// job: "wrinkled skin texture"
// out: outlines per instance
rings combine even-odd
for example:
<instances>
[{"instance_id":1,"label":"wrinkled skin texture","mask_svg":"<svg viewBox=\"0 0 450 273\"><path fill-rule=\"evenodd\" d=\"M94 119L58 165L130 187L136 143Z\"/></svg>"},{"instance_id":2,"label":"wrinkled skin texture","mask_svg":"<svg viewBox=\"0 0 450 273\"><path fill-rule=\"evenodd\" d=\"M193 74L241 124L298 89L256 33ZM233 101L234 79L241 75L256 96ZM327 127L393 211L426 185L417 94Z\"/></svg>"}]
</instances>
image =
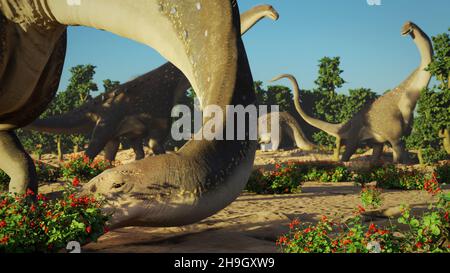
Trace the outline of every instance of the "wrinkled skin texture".
<instances>
[{"instance_id":1,"label":"wrinkled skin texture","mask_svg":"<svg viewBox=\"0 0 450 273\"><path fill-rule=\"evenodd\" d=\"M151 226L178 226L191 224L210 216L234 201L244 188L249 177L253 164L257 142L248 140L242 141L221 141L191 140L178 153L151 157L109 170L95 178L83 187L84 194L99 193L109 201L104 211L114 213L110 222L112 228L134 225ZM210 30L206 36L203 29L197 33L189 28L193 41L200 42L193 49L194 58L199 60L197 77L202 80L199 84L200 88L194 88L202 106L215 104L225 112L227 105L252 105L257 101L253 88L253 81L245 51L240 35L240 26L238 9L233 3L217 2L222 6L219 11L213 9L210 1L205 1L205 18L220 17L222 21L216 23L214 27L223 30L224 37L219 39L215 34L213 39L208 38L211 33L219 32ZM205 49L216 52L207 58L195 55L200 52L204 53ZM192 22L192 13L181 19L181 23ZM224 133L225 128L216 128Z\"/></svg>"},{"instance_id":2,"label":"wrinkled skin texture","mask_svg":"<svg viewBox=\"0 0 450 273\"><path fill-rule=\"evenodd\" d=\"M259 139L259 143L263 145L271 144L271 151L277 151L282 139L287 135L290 139L294 140L297 147L302 150L309 151L313 150L317 147L313 143L308 140L298 122L292 115L287 112L279 112L279 125L280 125L278 138L273 139L270 133L260 134ZM264 122L270 126L271 122L272 114L270 113L261 117L259 122ZM271 127L269 127L267 132L271 132Z\"/></svg>"},{"instance_id":3,"label":"wrinkled skin texture","mask_svg":"<svg viewBox=\"0 0 450 273\"><path fill-rule=\"evenodd\" d=\"M401 33L403 35L410 35L416 44L421 54L421 64L407 79L396 88L369 104L359 112L348 122L340 124L331 124L311 117L306 114L302 108L299 101L299 89L297 81L293 75L283 75L276 77L273 81L283 78L289 79L292 83L294 87L295 101L296 108L299 113L308 123L317 128L322 130L346 143L346 149L341 161L349 161L362 141L368 141L374 144L374 155L376 158L380 156L385 142L390 143L393 149L393 161L396 163L408 163L408 155L402 137L410 134L413 118L413 114L421 91L428 86L431 79L431 74L425 70L431 62L433 54L432 44L429 38L418 26L411 22L407 22L403 27Z\"/></svg>"},{"instance_id":4,"label":"wrinkled skin texture","mask_svg":"<svg viewBox=\"0 0 450 273\"><path fill-rule=\"evenodd\" d=\"M231 0L98 0L82 1L80 6L68 6L67 0L20 1L20 8L14 0L1 0L1 12L14 22L25 28L30 26L45 30L50 27L51 34L64 31L66 25L80 25L106 30L123 37L132 39L154 48L185 74L200 100L202 106L217 104L225 113L226 105L254 105L256 100L253 88L253 80L240 32L239 10L236 2ZM111 221L113 227L132 225L161 226L176 226L194 223L214 214L235 200L244 188L251 172L257 145L256 141L204 141L191 141L176 154L148 158L131 164L112 169L95 178L82 188L85 193L99 193L106 197L108 204L104 210L114 212ZM1 109L0 116L3 120L0 129L4 131L25 125L10 121L4 117L25 104L23 98L17 98L17 90L13 87L2 91L2 99L9 99L12 105ZM48 56L44 61L32 63L41 69L33 77L39 78L48 61ZM55 43L47 34L40 41L47 44L46 48L55 48ZM32 85L22 92L29 94L44 92ZM7 76L26 81L27 76L14 73ZM1 87L5 86L5 75L2 75ZM11 152L19 155L22 151L18 148ZM8 66L1 71L13 71ZM55 42L62 36L56 35ZM216 129L223 131L224 127Z\"/></svg>"},{"instance_id":5,"label":"wrinkled skin texture","mask_svg":"<svg viewBox=\"0 0 450 273\"><path fill-rule=\"evenodd\" d=\"M26 128L43 132L59 134L87 134L92 136L86 154L90 158L95 158L101 150L105 150L105 158L109 161L114 161L120 144L119 137L125 137L129 139L137 160L143 159L145 155L143 147L143 142L150 138L149 145L155 155L165 154L164 144L168 137L170 132L172 110L186 90L190 87L189 81L180 70L170 63L166 63L160 67L133 80L120 86L116 90L102 95L74 110L63 115L35 121ZM241 15L241 34L244 34L259 21L265 17L277 20L279 16L276 10L271 5L261 5L253 8Z\"/></svg>"}]
</instances>

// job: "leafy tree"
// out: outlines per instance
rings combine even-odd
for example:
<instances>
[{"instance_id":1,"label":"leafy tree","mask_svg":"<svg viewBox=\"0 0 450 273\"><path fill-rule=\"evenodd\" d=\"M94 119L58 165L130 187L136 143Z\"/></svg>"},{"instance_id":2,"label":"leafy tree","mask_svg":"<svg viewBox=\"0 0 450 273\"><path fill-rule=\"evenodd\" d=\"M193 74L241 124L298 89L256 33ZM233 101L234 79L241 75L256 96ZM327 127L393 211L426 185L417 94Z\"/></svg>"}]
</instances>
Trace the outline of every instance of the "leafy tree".
<instances>
[{"instance_id":1,"label":"leafy tree","mask_svg":"<svg viewBox=\"0 0 450 273\"><path fill-rule=\"evenodd\" d=\"M273 105L277 105L279 106L279 110L283 112L291 112L294 108L293 99L293 95L291 91L288 87L277 85L273 86L268 86L267 88L266 99L266 104L269 106Z\"/></svg>"},{"instance_id":2,"label":"leafy tree","mask_svg":"<svg viewBox=\"0 0 450 273\"><path fill-rule=\"evenodd\" d=\"M106 93L112 91L120 86L120 81L113 81L109 79L107 79L103 81L104 92Z\"/></svg>"},{"instance_id":3,"label":"leafy tree","mask_svg":"<svg viewBox=\"0 0 450 273\"><path fill-rule=\"evenodd\" d=\"M316 91L323 93L331 93L331 96L335 94L337 88L341 88L346 81L340 76L344 71L340 69L340 63L341 65L340 57L323 57L319 62L319 74L317 79L315 83L317 87Z\"/></svg>"},{"instance_id":4,"label":"leafy tree","mask_svg":"<svg viewBox=\"0 0 450 273\"><path fill-rule=\"evenodd\" d=\"M87 65L78 65L70 69L71 77L68 85L66 91L71 98L70 101L75 103L76 107L77 107L83 104L91 98L91 91L98 91L97 84L93 80L95 73L95 66L89 64Z\"/></svg>"},{"instance_id":5,"label":"leafy tree","mask_svg":"<svg viewBox=\"0 0 450 273\"><path fill-rule=\"evenodd\" d=\"M432 38L434 45L434 53L433 62L429 65L428 70L437 78L440 83L439 89L443 90L446 89L450 89L450 36L447 32L436 36ZM448 31L450 32L450 27Z\"/></svg>"},{"instance_id":6,"label":"leafy tree","mask_svg":"<svg viewBox=\"0 0 450 273\"><path fill-rule=\"evenodd\" d=\"M319 60L319 66L318 77L315 83L317 87L314 91L320 95L315 104L315 116L320 119L333 123L340 123L339 116L345 102L345 96L343 95L337 94L336 89L342 87L345 81L340 75L344 72L340 67L341 62L339 57L325 57ZM336 143L335 155L335 159L339 160L340 144L340 139L336 139L322 131L321 131L313 135L314 139L320 146L331 147L332 143Z\"/></svg>"}]
</instances>

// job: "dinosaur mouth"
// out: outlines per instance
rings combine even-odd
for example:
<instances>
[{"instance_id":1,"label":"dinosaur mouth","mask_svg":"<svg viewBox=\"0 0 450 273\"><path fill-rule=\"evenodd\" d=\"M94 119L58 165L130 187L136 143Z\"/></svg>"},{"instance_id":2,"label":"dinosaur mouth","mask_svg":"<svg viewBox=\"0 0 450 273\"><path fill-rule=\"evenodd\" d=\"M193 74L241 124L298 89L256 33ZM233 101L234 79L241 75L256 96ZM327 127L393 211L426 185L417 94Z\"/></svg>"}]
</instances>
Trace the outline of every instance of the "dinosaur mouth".
<instances>
[{"instance_id":1,"label":"dinosaur mouth","mask_svg":"<svg viewBox=\"0 0 450 273\"><path fill-rule=\"evenodd\" d=\"M402 32L402 35L405 36L410 35L408 34L412 33L413 29L411 28L406 28L408 29L404 29Z\"/></svg>"}]
</instances>

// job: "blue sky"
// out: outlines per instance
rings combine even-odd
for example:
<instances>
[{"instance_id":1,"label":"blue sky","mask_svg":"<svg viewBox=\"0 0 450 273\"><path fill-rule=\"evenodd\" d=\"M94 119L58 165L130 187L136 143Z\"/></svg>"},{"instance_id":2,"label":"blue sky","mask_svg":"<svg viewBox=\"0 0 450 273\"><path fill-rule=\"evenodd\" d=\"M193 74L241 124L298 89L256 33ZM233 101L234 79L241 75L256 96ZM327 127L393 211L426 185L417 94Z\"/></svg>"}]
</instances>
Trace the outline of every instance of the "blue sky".
<instances>
[{"instance_id":1,"label":"blue sky","mask_svg":"<svg viewBox=\"0 0 450 273\"><path fill-rule=\"evenodd\" d=\"M343 77L347 82L339 92L345 92L350 88L366 87L381 93L397 85L420 63L419 53L411 39L400 35L400 30L405 21L410 20L416 23L430 36L445 32L450 26L450 0L381 0L382 6L369 6L366 0L243 0L239 1L241 12L255 5L265 3L273 5L279 12L281 16L278 22L263 20L245 35L244 40L255 80L260 80L267 84L270 79L281 73L290 73L296 76L302 88L311 89L317 76L317 61L324 56L341 56ZM81 27L70 27L69 32L69 42L66 61L60 88L65 89L69 75L69 68L78 64L92 64L97 66L95 79L102 91L101 81L107 78L124 82L153 69L166 61L152 49L105 32Z\"/></svg>"}]
</instances>

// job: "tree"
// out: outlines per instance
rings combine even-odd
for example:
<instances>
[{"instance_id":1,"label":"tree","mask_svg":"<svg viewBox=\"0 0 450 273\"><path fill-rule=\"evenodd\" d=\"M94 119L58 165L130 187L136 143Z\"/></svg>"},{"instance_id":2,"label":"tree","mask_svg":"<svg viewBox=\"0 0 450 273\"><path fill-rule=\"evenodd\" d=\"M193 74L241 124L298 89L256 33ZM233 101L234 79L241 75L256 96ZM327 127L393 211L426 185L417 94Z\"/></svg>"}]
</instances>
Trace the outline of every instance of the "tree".
<instances>
[{"instance_id":1,"label":"tree","mask_svg":"<svg viewBox=\"0 0 450 273\"><path fill-rule=\"evenodd\" d=\"M107 79L103 81L104 92L106 93L112 91L120 86L120 81L113 81L109 79Z\"/></svg>"},{"instance_id":2,"label":"tree","mask_svg":"<svg viewBox=\"0 0 450 273\"><path fill-rule=\"evenodd\" d=\"M345 81L340 75L344 72L340 67L340 57L325 57L319 60L319 66L318 77L315 83L318 87L313 91L319 94L319 98L315 104L315 113L317 118L333 123L340 123L339 116L345 102L345 96L337 94L336 89L342 87ZM328 135L324 132L321 131L313 135L314 140L323 146L331 146L334 141L336 143L335 156L335 160L339 159L341 140Z\"/></svg>"},{"instance_id":3,"label":"tree","mask_svg":"<svg viewBox=\"0 0 450 273\"><path fill-rule=\"evenodd\" d=\"M95 66L90 64L86 65L78 65L70 69L71 77L69 81L69 85L64 93L63 101L60 102L60 106L66 107L66 111L69 111L84 104L89 100L92 99L91 92L98 91L97 85L93 80L95 73ZM79 151L79 147L87 143L85 136L81 135L74 135L70 137L74 145L74 149L73 150L75 153Z\"/></svg>"},{"instance_id":4,"label":"tree","mask_svg":"<svg viewBox=\"0 0 450 273\"><path fill-rule=\"evenodd\" d=\"M270 106L273 105L277 105L279 106L279 110L283 112L290 112L294 109L293 96L292 92L291 91L288 87L277 85L273 86L269 86L267 87L266 98L266 105Z\"/></svg>"},{"instance_id":5,"label":"tree","mask_svg":"<svg viewBox=\"0 0 450 273\"><path fill-rule=\"evenodd\" d=\"M75 102L76 107L77 107L83 104L87 101L92 98L90 93L93 91L98 91L97 84L93 80L95 73L95 66L89 64L87 65L78 65L70 69L71 77L66 91L71 98L71 102Z\"/></svg>"},{"instance_id":6,"label":"tree","mask_svg":"<svg viewBox=\"0 0 450 273\"><path fill-rule=\"evenodd\" d=\"M440 85L439 89L443 90L446 89L450 89L450 36L447 32L436 36L432 38L434 45L434 53L433 62L429 65L428 70L437 78L441 85ZM450 27L448 31L450 32Z\"/></svg>"},{"instance_id":7,"label":"tree","mask_svg":"<svg viewBox=\"0 0 450 273\"><path fill-rule=\"evenodd\" d=\"M340 63L341 65L340 57L323 57L319 62L319 74L317 79L315 83L317 87L316 91L323 93L329 93L333 96L336 92L336 89L342 87L345 82L341 75L344 71L340 69Z\"/></svg>"}]
</instances>

